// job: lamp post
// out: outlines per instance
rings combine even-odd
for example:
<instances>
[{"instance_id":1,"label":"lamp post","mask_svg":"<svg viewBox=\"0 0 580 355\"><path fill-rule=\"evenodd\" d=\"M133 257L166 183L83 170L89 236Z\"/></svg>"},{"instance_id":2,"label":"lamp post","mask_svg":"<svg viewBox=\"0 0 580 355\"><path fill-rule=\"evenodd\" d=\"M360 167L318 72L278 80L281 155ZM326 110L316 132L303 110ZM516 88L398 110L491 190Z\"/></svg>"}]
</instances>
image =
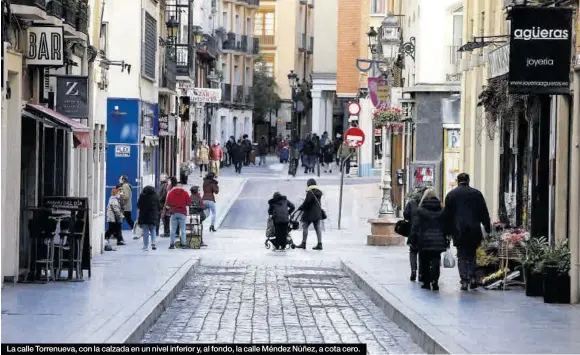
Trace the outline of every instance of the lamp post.
<instances>
[{"instance_id":1,"label":"lamp post","mask_svg":"<svg viewBox=\"0 0 580 355\"><path fill-rule=\"evenodd\" d=\"M298 88L299 79L297 75L294 71L295 70L291 70L287 76L289 85L291 92L291 99L292 103L291 108L291 122L292 126L291 133L291 139L296 138L296 107L295 109L296 103L296 92Z\"/></svg>"}]
</instances>

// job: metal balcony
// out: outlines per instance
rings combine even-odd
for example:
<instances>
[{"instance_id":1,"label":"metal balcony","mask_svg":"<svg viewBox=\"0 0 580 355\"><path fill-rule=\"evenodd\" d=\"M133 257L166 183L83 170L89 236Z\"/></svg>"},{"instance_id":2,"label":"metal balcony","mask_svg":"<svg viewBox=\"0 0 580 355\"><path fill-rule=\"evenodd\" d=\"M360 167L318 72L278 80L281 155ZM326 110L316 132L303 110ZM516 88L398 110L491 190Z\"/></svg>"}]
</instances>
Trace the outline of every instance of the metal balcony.
<instances>
[{"instance_id":1,"label":"metal balcony","mask_svg":"<svg viewBox=\"0 0 580 355\"><path fill-rule=\"evenodd\" d=\"M174 57L170 52L166 52L164 60L164 64L161 73L161 87L172 91L176 91L176 82L177 70L176 61Z\"/></svg>"},{"instance_id":2,"label":"metal balcony","mask_svg":"<svg viewBox=\"0 0 580 355\"><path fill-rule=\"evenodd\" d=\"M172 44L166 48L166 52L167 51L173 50L176 63L176 77L186 77L193 78L193 72L194 74L193 65L193 61L194 55L193 46L186 44Z\"/></svg>"},{"instance_id":3,"label":"metal balcony","mask_svg":"<svg viewBox=\"0 0 580 355\"><path fill-rule=\"evenodd\" d=\"M232 85L228 83L223 83L222 85L221 83L222 97L222 103L227 104L231 103L232 99Z\"/></svg>"},{"instance_id":4,"label":"metal balcony","mask_svg":"<svg viewBox=\"0 0 580 355\"><path fill-rule=\"evenodd\" d=\"M258 55L260 52L260 38L256 37L253 38L252 53L254 55Z\"/></svg>"},{"instance_id":5,"label":"metal balcony","mask_svg":"<svg viewBox=\"0 0 580 355\"><path fill-rule=\"evenodd\" d=\"M223 43L223 49L225 50L234 51L237 49L236 42L236 34L232 32L228 32L225 40Z\"/></svg>"},{"instance_id":6,"label":"metal balcony","mask_svg":"<svg viewBox=\"0 0 580 355\"><path fill-rule=\"evenodd\" d=\"M248 6L258 8L260 4L260 1L258 0L246 0L246 1L248 5Z\"/></svg>"},{"instance_id":7,"label":"metal balcony","mask_svg":"<svg viewBox=\"0 0 580 355\"><path fill-rule=\"evenodd\" d=\"M77 11L76 16L76 30L83 33L88 35L88 27L89 11L87 3L85 1L79 0L78 3Z\"/></svg>"},{"instance_id":8,"label":"metal balcony","mask_svg":"<svg viewBox=\"0 0 580 355\"><path fill-rule=\"evenodd\" d=\"M80 0L62 0L62 18L64 22L72 26L76 26L77 20L77 16L79 12Z\"/></svg>"},{"instance_id":9,"label":"metal balcony","mask_svg":"<svg viewBox=\"0 0 580 355\"><path fill-rule=\"evenodd\" d=\"M248 106L252 107L254 102L253 98L252 87L250 86L245 86L244 89L245 102Z\"/></svg>"},{"instance_id":10,"label":"metal balcony","mask_svg":"<svg viewBox=\"0 0 580 355\"><path fill-rule=\"evenodd\" d=\"M260 45L266 48L274 47L276 43L275 39L275 35L269 35L262 34L259 38Z\"/></svg>"},{"instance_id":11,"label":"metal balcony","mask_svg":"<svg viewBox=\"0 0 580 355\"><path fill-rule=\"evenodd\" d=\"M60 18L62 17L63 8L61 0L48 0L46 4L46 10L47 14L48 14L55 17Z\"/></svg>"},{"instance_id":12,"label":"metal balcony","mask_svg":"<svg viewBox=\"0 0 580 355\"><path fill-rule=\"evenodd\" d=\"M249 49L248 42L248 36L246 35L240 35L240 46L239 51L246 53L248 52L248 47Z\"/></svg>"},{"instance_id":13,"label":"metal balcony","mask_svg":"<svg viewBox=\"0 0 580 355\"><path fill-rule=\"evenodd\" d=\"M233 102L237 104L241 104L244 103L244 91L242 86L240 85L234 85L233 88Z\"/></svg>"}]
</instances>

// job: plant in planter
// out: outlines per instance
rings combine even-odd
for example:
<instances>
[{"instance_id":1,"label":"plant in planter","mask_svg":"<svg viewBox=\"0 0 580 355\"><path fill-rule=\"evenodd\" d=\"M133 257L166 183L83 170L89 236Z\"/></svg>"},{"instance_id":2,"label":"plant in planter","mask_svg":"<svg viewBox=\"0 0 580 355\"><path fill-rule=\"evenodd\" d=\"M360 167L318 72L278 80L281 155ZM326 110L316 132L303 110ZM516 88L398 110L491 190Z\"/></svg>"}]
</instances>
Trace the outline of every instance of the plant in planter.
<instances>
[{"instance_id":1,"label":"plant in planter","mask_svg":"<svg viewBox=\"0 0 580 355\"><path fill-rule=\"evenodd\" d=\"M481 280L486 276L498 270L498 264L499 258L492 252L490 252L486 243L482 243L482 245L477 249L476 254L476 279L482 284Z\"/></svg>"},{"instance_id":2,"label":"plant in planter","mask_svg":"<svg viewBox=\"0 0 580 355\"><path fill-rule=\"evenodd\" d=\"M374 111L373 116L373 122L375 126L380 127L384 127L388 130L393 130L393 132L399 132L403 129L404 125L402 121L403 117L403 113L402 109L395 107L390 106L388 107L379 107Z\"/></svg>"},{"instance_id":3,"label":"plant in planter","mask_svg":"<svg viewBox=\"0 0 580 355\"><path fill-rule=\"evenodd\" d=\"M526 293L527 296L542 296L543 292L543 286L542 263L545 254L549 247L547 239L543 236L538 238L532 238L524 245L525 253L519 260L523 268Z\"/></svg>"},{"instance_id":4,"label":"plant in planter","mask_svg":"<svg viewBox=\"0 0 580 355\"><path fill-rule=\"evenodd\" d=\"M543 274L543 294L545 303L570 303L570 278L569 274L571 259L567 240L565 240L554 247L547 247L541 262Z\"/></svg>"}]
</instances>

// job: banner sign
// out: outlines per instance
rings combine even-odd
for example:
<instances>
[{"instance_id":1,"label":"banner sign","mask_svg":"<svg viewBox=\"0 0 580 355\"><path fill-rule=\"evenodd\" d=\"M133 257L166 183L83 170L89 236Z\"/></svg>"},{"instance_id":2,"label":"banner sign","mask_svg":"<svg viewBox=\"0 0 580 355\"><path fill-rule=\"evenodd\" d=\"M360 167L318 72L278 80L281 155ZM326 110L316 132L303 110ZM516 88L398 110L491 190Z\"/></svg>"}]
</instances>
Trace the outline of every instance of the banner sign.
<instances>
[{"instance_id":1,"label":"banner sign","mask_svg":"<svg viewBox=\"0 0 580 355\"><path fill-rule=\"evenodd\" d=\"M191 88L187 90L189 98L190 98L191 102L206 103L221 103L221 89L194 88Z\"/></svg>"},{"instance_id":2,"label":"banner sign","mask_svg":"<svg viewBox=\"0 0 580 355\"><path fill-rule=\"evenodd\" d=\"M158 120L159 122L159 129L158 136L169 136L169 116L167 115L160 115Z\"/></svg>"},{"instance_id":3,"label":"banner sign","mask_svg":"<svg viewBox=\"0 0 580 355\"><path fill-rule=\"evenodd\" d=\"M70 118L88 118L88 76L57 76L56 95L56 111Z\"/></svg>"},{"instance_id":4,"label":"banner sign","mask_svg":"<svg viewBox=\"0 0 580 355\"><path fill-rule=\"evenodd\" d=\"M389 87L387 81L382 75L378 77L368 77L368 89L370 97L374 107L388 106L389 102Z\"/></svg>"},{"instance_id":5,"label":"banner sign","mask_svg":"<svg viewBox=\"0 0 580 355\"><path fill-rule=\"evenodd\" d=\"M64 26L34 26L28 28L28 38L26 58L26 65L33 66L64 66Z\"/></svg>"},{"instance_id":6,"label":"banner sign","mask_svg":"<svg viewBox=\"0 0 580 355\"><path fill-rule=\"evenodd\" d=\"M510 12L511 25L510 42L510 59L508 81L509 94L564 94L569 93L570 83L570 72L572 41L572 21L573 13L571 8L513 7Z\"/></svg>"}]
</instances>

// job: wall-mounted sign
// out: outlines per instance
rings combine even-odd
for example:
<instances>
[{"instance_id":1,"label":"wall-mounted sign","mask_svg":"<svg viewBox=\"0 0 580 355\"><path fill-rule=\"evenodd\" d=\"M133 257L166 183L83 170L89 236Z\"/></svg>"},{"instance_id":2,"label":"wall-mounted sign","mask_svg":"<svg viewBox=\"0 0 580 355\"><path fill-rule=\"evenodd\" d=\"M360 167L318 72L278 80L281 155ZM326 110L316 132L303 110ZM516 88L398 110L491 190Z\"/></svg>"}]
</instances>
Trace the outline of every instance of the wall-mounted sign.
<instances>
[{"instance_id":1,"label":"wall-mounted sign","mask_svg":"<svg viewBox=\"0 0 580 355\"><path fill-rule=\"evenodd\" d=\"M131 149L130 145L115 145L115 157L123 158L127 158L130 157Z\"/></svg>"},{"instance_id":2,"label":"wall-mounted sign","mask_svg":"<svg viewBox=\"0 0 580 355\"><path fill-rule=\"evenodd\" d=\"M88 76L57 76L56 101L56 111L66 116L73 118L88 118Z\"/></svg>"},{"instance_id":3,"label":"wall-mounted sign","mask_svg":"<svg viewBox=\"0 0 580 355\"><path fill-rule=\"evenodd\" d=\"M357 102L349 102L347 106L347 108L349 115L353 116L357 116L360 112L361 109L359 103Z\"/></svg>"},{"instance_id":4,"label":"wall-mounted sign","mask_svg":"<svg viewBox=\"0 0 580 355\"><path fill-rule=\"evenodd\" d=\"M520 94L564 94L569 93L570 81L570 70L572 42L572 20L573 14L572 9L560 7L551 8L539 7L513 7L510 12L511 25L510 42L509 93Z\"/></svg>"},{"instance_id":5,"label":"wall-mounted sign","mask_svg":"<svg viewBox=\"0 0 580 355\"><path fill-rule=\"evenodd\" d=\"M189 88L187 92L191 102L208 103L221 103L221 89L194 88Z\"/></svg>"},{"instance_id":6,"label":"wall-mounted sign","mask_svg":"<svg viewBox=\"0 0 580 355\"><path fill-rule=\"evenodd\" d=\"M489 69L490 73L489 78L494 78L503 75L507 74L509 72L510 50L510 46L507 44L492 51L488 55Z\"/></svg>"},{"instance_id":7,"label":"wall-mounted sign","mask_svg":"<svg viewBox=\"0 0 580 355\"><path fill-rule=\"evenodd\" d=\"M371 101L375 107L387 106L389 103L389 88L387 80L382 76L370 78L368 78L368 88L369 94Z\"/></svg>"},{"instance_id":8,"label":"wall-mounted sign","mask_svg":"<svg viewBox=\"0 0 580 355\"><path fill-rule=\"evenodd\" d=\"M169 116L167 115L160 115L158 119L159 123L159 129L158 136L169 136Z\"/></svg>"},{"instance_id":9,"label":"wall-mounted sign","mask_svg":"<svg viewBox=\"0 0 580 355\"><path fill-rule=\"evenodd\" d=\"M34 26L28 28L28 34L27 53L26 64L34 66L64 66L64 30L62 26Z\"/></svg>"}]
</instances>

